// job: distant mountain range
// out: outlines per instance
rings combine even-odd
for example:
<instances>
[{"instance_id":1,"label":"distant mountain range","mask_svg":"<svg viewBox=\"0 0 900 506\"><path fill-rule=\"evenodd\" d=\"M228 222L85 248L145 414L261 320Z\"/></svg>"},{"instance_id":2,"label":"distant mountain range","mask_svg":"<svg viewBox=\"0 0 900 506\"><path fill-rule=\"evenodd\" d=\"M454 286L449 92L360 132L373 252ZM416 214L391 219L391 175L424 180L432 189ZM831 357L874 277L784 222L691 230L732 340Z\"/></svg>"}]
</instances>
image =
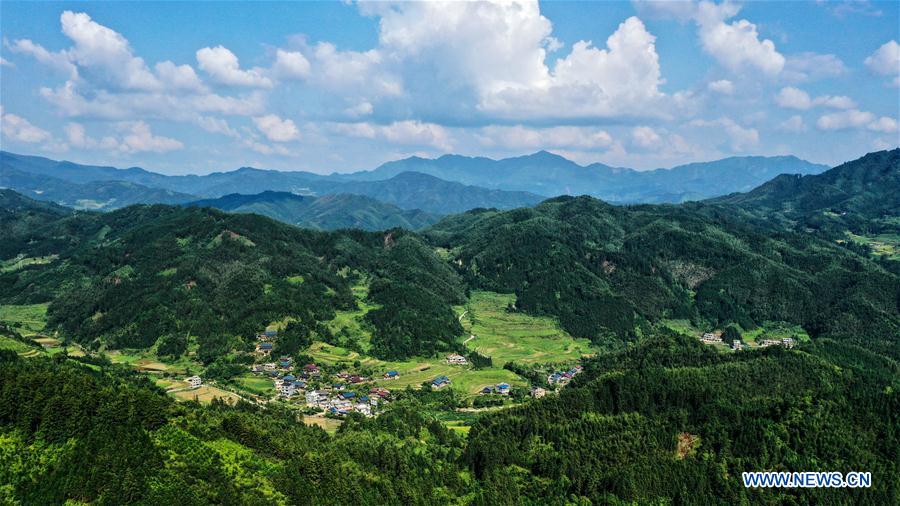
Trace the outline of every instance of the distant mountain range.
<instances>
[{"instance_id":1,"label":"distant mountain range","mask_svg":"<svg viewBox=\"0 0 900 506\"><path fill-rule=\"evenodd\" d=\"M105 166L84 165L0 151L0 186L11 188L38 199L51 201L78 208L110 210L138 203L182 204L201 199L213 199L237 193L246 195L272 191L311 196L350 194L366 196L405 210L420 210L430 214L452 214L476 208L510 209L535 205L549 196L587 194L614 203L670 203L711 198L739 191L748 191L780 174L819 174L828 168L792 157L738 157L649 171L610 167L599 163L583 166L552 153L542 151L531 155L497 160L449 155L434 159L413 157L384 164L374 170L345 174L320 175L307 172L285 172L244 167L230 172L218 172L206 175L168 176L136 167L121 169ZM363 219L365 223L404 221L395 212L382 209L377 219ZM358 213L360 202L354 202L349 208ZM310 217L302 213L294 218L303 222ZM351 223L362 215L342 220ZM332 201L347 203L345 198Z\"/></svg>"},{"instance_id":2,"label":"distant mountain range","mask_svg":"<svg viewBox=\"0 0 900 506\"><path fill-rule=\"evenodd\" d=\"M780 174L816 174L828 170L827 166L805 161L793 156L762 157L758 156L725 158L721 160L683 165L672 168L647 171L612 167L599 163L583 166L558 155L543 151L531 155L497 160L480 157L448 155L435 159L414 157L386 163L371 171L353 173L340 176L346 180L381 180L403 172L413 171L432 175L466 184L506 190L528 191L547 196L588 194L612 203L674 203L691 200L698 200L751 189Z\"/></svg>"},{"instance_id":3,"label":"distant mountain range","mask_svg":"<svg viewBox=\"0 0 900 506\"><path fill-rule=\"evenodd\" d=\"M418 210L406 210L365 196L349 194L326 195L321 197L301 196L286 192L266 191L255 195L230 194L216 199L197 200L184 205L196 207L211 207L230 212L260 214L287 223L313 229L332 230L351 228L375 231L399 227L414 230L434 224L441 216Z\"/></svg>"}]
</instances>

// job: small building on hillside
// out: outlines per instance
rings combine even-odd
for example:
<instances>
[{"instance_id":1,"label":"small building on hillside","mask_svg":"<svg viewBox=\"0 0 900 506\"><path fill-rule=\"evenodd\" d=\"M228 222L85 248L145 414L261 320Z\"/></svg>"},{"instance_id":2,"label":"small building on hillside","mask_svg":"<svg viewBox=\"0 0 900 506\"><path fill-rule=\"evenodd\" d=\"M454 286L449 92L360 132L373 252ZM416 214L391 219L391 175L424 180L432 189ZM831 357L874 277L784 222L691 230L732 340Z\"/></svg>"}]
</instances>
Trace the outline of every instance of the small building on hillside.
<instances>
[{"instance_id":1,"label":"small building on hillside","mask_svg":"<svg viewBox=\"0 0 900 506\"><path fill-rule=\"evenodd\" d=\"M279 384L278 389L281 396L285 398L288 398L294 395L296 391L296 388L293 381L284 381Z\"/></svg>"},{"instance_id":2,"label":"small building on hillside","mask_svg":"<svg viewBox=\"0 0 900 506\"><path fill-rule=\"evenodd\" d=\"M320 370L316 364L311 364L304 365L303 369L304 373L305 373L312 376L316 376L320 374Z\"/></svg>"},{"instance_id":3,"label":"small building on hillside","mask_svg":"<svg viewBox=\"0 0 900 506\"><path fill-rule=\"evenodd\" d=\"M400 377L399 373L395 370L390 370L392 371L388 371L384 374L384 378L392 380L397 379Z\"/></svg>"},{"instance_id":4,"label":"small building on hillside","mask_svg":"<svg viewBox=\"0 0 900 506\"><path fill-rule=\"evenodd\" d=\"M506 383L501 383L496 386L496 391L501 395L509 395L510 391L510 385Z\"/></svg>"},{"instance_id":5,"label":"small building on hillside","mask_svg":"<svg viewBox=\"0 0 900 506\"><path fill-rule=\"evenodd\" d=\"M796 343L794 339L792 338L782 338L781 343L784 347L788 348L792 348L794 347Z\"/></svg>"},{"instance_id":6,"label":"small building on hillside","mask_svg":"<svg viewBox=\"0 0 900 506\"><path fill-rule=\"evenodd\" d=\"M731 348L735 351L738 351L743 349L744 345L743 344L740 340L736 339L732 342Z\"/></svg>"},{"instance_id":7,"label":"small building on hillside","mask_svg":"<svg viewBox=\"0 0 900 506\"><path fill-rule=\"evenodd\" d=\"M263 355L268 355L273 349L273 344L268 342L262 342L256 345L256 353Z\"/></svg>"},{"instance_id":8,"label":"small building on hillside","mask_svg":"<svg viewBox=\"0 0 900 506\"><path fill-rule=\"evenodd\" d=\"M764 339L759 343L760 347L766 348L765 347L781 345L781 342L777 340L771 339Z\"/></svg>"},{"instance_id":9,"label":"small building on hillside","mask_svg":"<svg viewBox=\"0 0 900 506\"><path fill-rule=\"evenodd\" d=\"M707 332L702 335L701 340L704 344L718 344L722 342L721 335L715 333Z\"/></svg>"},{"instance_id":10,"label":"small building on hillside","mask_svg":"<svg viewBox=\"0 0 900 506\"><path fill-rule=\"evenodd\" d=\"M202 384L202 379L198 376L194 375L194 376L189 377L185 380L188 384L190 388L194 389L199 388Z\"/></svg>"},{"instance_id":11,"label":"small building on hillside","mask_svg":"<svg viewBox=\"0 0 900 506\"><path fill-rule=\"evenodd\" d=\"M457 354L451 354L446 357L447 364L452 365L467 365L467 360L464 356Z\"/></svg>"},{"instance_id":12,"label":"small building on hillside","mask_svg":"<svg viewBox=\"0 0 900 506\"><path fill-rule=\"evenodd\" d=\"M441 389L451 384L450 378L445 375L441 375L443 376L439 376L432 380L431 388L435 390Z\"/></svg>"},{"instance_id":13,"label":"small building on hillside","mask_svg":"<svg viewBox=\"0 0 900 506\"><path fill-rule=\"evenodd\" d=\"M374 387L369 390L369 394L375 397L385 399L390 397L390 392L388 389L381 387Z\"/></svg>"},{"instance_id":14,"label":"small building on hillside","mask_svg":"<svg viewBox=\"0 0 900 506\"><path fill-rule=\"evenodd\" d=\"M292 359L289 357L280 357L279 359L278 366L283 369L290 369L292 366Z\"/></svg>"},{"instance_id":15,"label":"small building on hillside","mask_svg":"<svg viewBox=\"0 0 900 506\"><path fill-rule=\"evenodd\" d=\"M495 389L493 386L485 386L485 387L481 389L480 393L483 395L489 395L494 393Z\"/></svg>"},{"instance_id":16,"label":"small building on hillside","mask_svg":"<svg viewBox=\"0 0 900 506\"><path fill-rule=\"evenodd\" d=\"M546 394L546 390L540 387L533 387L530 391L530 393L531 397L536 398L541 398L545 396Z\"/></svg>"}]
</instances>

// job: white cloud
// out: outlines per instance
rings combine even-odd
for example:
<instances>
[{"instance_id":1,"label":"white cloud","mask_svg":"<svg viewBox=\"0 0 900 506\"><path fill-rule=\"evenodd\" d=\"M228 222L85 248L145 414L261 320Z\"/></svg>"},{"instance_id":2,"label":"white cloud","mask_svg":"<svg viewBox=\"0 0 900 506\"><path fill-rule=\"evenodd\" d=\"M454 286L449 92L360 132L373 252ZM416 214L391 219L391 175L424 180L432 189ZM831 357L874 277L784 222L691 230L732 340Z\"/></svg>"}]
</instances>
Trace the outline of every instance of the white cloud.
<instances>
[{"instance_id":1,"label":"white cloud","mask_svg":"<svg viewBox=\"0 0 900 506\"><path fill-rule=\"evenodd\" d=\"M162 136L156 136L152 134L150 126L143 121L123 123L120 127L125 133L115 148L124 153L151 152L163 153L175 150L181 149L185 146L178 140ZM110 146L109 138L105 138L106 144Z\"/></svg>"},{"instance_id":2,"label":"white cloud","mask_svg":"<svg viewBox=\"0 0 900 506\"><path fill-rule=\"evenodd\" d=\"M263 75L263 70L256 68L245 70L240 69L238 57L228 49L220 45L214 48L206 47L197 51L196 56L199 68L208 74L219 83L230 86L255 87L269 88L273 86L272 81Z\"/></svg>"},{"instance_id":3,"label":"white cloud","mask_svg":"<svg viewBox=\"0 0 900 506\"><path fill-rule=\"evenodd\" d=\"M167 89L182 90L188 90L198 92L202 92L206 91L205 87L192 67L185 64L181 65L177 65L170 61L163 61L155 65L155 70L158 77L163 82Z\"/></svg>"},{"instance_id":4,"label":"white cloud","mask_svg":"<svg viewBox=\"0 0 900 506\"><path fill-rule=\"evenodd\" d=\"M799 115L794 115L789 118L783 122L778 126L778 130L795 133L806 131L806 126L801 116Z\"/></svg>"},{"instance_id":5,"label":"white cloud","mask_svg":"<svg viewBox=\"0 0 900 506\"><path fill-rule=\"evenodd\" d=\"M64 52L51 52L40 45L28 39L20 39L10 43L5 43L14 53L25 54L30 56L39 62L50 67L66 76L70 79L74 79L78 77L77 67L69 60L69 56Z\"/></svg>"},{"instance_id":6,"label":"white cloud","mask_svg":"<svg viewBox=\"0 0 900 506\"><path fill-rule=\"evenodd\" d=\"M371 115L373 113L374 109L373 105L367 101L362 101L357 104L344 110L345 114L353 118Z\"/></svg>"},{"instance_id":7,"label":"white cloud","mask_svg":"<svg viewBox=\"0 0 900 506\"><path fill-rule=\"evenodd\" d=\"M74 46L66 51L68 58L83 69L95 75L107 85L113 88L148 90L160 89L161 84L147 67L142 58L134 56L127 40L117 32L95 22L85 13L75 13L71 11L64 11L60 18L63 33L74 42Z\"/></svg>"},{"instance_id":8,"label":"white cloud","mask_svg":"<svg viewBox=\"0 0 900 506\"><path fill-rule=\"evenodd\" d=\"M255 125L270 141L279 142L288 142L299 138L299 130L293 121L289 119L283 119L273 113L265 116L254 117L253 121Z\"/></svg>"},{"instance_id":9,"label":"white cloud","mask_svg":"<svg viewBox=\"0 0 900 506\"><path fill-rule=\"evenodd\" d=\"M664 116L673 105L663 103L664 95L658 90L662 81L658 58L655 48L655 38L638 18L632 17L625 20L607 40L607 49L594 48L590 41L577 41L568 55L556 61L553 71L539 73L529 82L493 82L481 89L479 109L507 118L555 117L560 118L629 116L634 117Z\"/></svg>"},{"instance_id":10,"label":"white cloud","mask_svg":"<svg viewBox=\"0 0 900 506\"><path fill-rule=\"evenodd\" d=\"M886 133L894 133L898 131L898 124L896 120L892 118L888 117L881 117L876 120L868 124L867 127L869 130Z\"/></svg>"},{"instance_id":11,"label":"white cloud","mask_svg":"<svg viewBox=\"0 0 900 506\"><path fill-rule=\"evenodd\" d=\"M821 105L832 108L839 109L852 109L857 107L855 101L846 96L821 96L816 98L815 102L817 105Z\"/></svg>"},{"instance_id":12,"label":"white cloud","mask_svg":"<svg viewBox=\"0 0 900 506\"><path fill-rule=\"evenodd\" d=\"M152 92L115 93L104 90L82 91L79 85L72 81L68 81L63 85L56 88L43 87L38 91L42 97L57 108L64 116L122 120L138 118L157 118L178 121L191 122L195 120L197 114L218 114L247 116L261 113L263 109L264 97L255 93L238 97L224 96L212 93L183 95Z\"/></svg>"},{"instance_id":13,"label":"white cloud","mask_svg":"<svg viewBox=\"0 0 900 506\"><path fill-rule=\"evenodd\" d=\"M88 136L83 125L76 123L68 123L64 128L68 144L73 147L80 149L87 149L96 147L98 144L96 140Z\"/></svg>"},{"instance_id":14,"label":"white cloud","mask_svg":"<svg viewBox=\"0 0 900 506\"><path fill-rule=\"evenodd\" d=\"M283 80L302 80L308 77L310 70L310 63L302 53L286 51L281 49L277 49L275 61L272 67L272 72L276 79Z\"/></svg>"},{"instance_id":15,"label":"white cloud","mask_svg":"<svg viewBox=\"0 0 900 506\"><path fill-rule=\"evenodd\" d=\"M833 96L825 95L817 97L814 99L810 97L808 93L798 88L792 87L786 87L781 89L775 99L778 106L784 108L800 110L807 110L815 106L823 106L836 109L851 109L856 108L856 102L849 97L845 96Z\"/></svg>"},{"instance_id":16,"label":"white cloud","mask_svg":"<svg viewBox=\"0 0 900 506\"><path fill-rule=\"evenodd\" d=\"M780 74L785 64L785 58L777 50L773 42L767 39L761 40L755 24L743 19L728 24L725 21L737 15L741 7L726 2L718 5L704 1L699 4L696 16L702 48L721 64L735 72L750 71L759 71L770 76Z\"/></svg>"},{"instance_id":17,"label":"white cloud","mask_svg":"<svg viewBox=\"0 0 900 506\"><path fill-rule=\"evenodd\" d=\"M822 130L865 129L872 131L887 133L893 133L897 131L897 120L887 117L877 117L871 112L853 109L822 115L817 122L817 127Z\"/></svg>"},{"instance_id":18,"label":"white cloud","mask_svg":"<svg viewBox=\"0 0 900 506\"><path fill-rule=\"evenodd\" d=\"M895 78L889 83L895 86L900 86L900 44L895 40L891 40L881 46L871 55L865 59L864 63L871 71L877 74Z\"/></svg>"},{"instance_id":19,"label":"white cloud","mask_svg":"<svg viewBox=\"0 0 900 506\"><path fill-rule=\"evenodd\" d=\"M804 52L798 54L790 55L787 57L782 75L783 79L790 82L798 83L836 77L840 76L846 73L847 69L842 60L833 54L820 54L812 52Z\"/></svg>"},{"instance_id":20,"label":"white cloud","mask_svg":"<svg viewBox=\"0 0 900 506\"><path fill-rule=\"evenodd\" d=\"M378 139L386 141L392 144L416 146L426 146L446 151L452 150L452 140L446 129L436 124L410 120L396 122L386 125L379 125L365 122L351 123L333 123L327 126L332 132L351 137L370 139Z\"/></svg>"},{"instance_id":21,"label":"white cloud","mask_svg":"<svg viewBox=\"0 0 900 506\"><path fill-rule=\"evenodd\" d=\"M813 106L813 102L808 93L800 89L793 87L786 87L781 89L776 98L776 102L779 107L801 110L807 110Z\"/></svg>"},{"instance_id":22,"label":"white cloud","mask_svg":"<svg viewBox=\"0 0 900 506\"><path fill-rule=\"evenodd\" d=\"M718 93L725 95L732 95L734 92L734 85L732 81L722 79L724 80L719 80L710 82L707 86L709 90Z\"/></svg>"},{"instance_id":23,"label":"white cloud","mask_svg":"<svg viewBox=\"0 0 900 506\"><path fill-rule=\"evenodd\" d=\"M0 57L0 66L6 66L11 68L15 68L15 64L7 60L1 56Z\"/></svg>"},{"instance_id":24,"label":"white cloud","mask_svg":"<svg viewBox=\"0 0 900 506\"><path fill-rule=\"evenodd\" d=\"M351 51L339 51L332 43L322 42L314 47L312 55L312 66L314 70L308 78L327 91L352 96L370 97L374 98L387 96L392 97L401 95L403 91L402 79L383 67L382 55L377 49L363 52Z\"/></svg>"},{"instance_id":25,"label":"white cloud","mask_svg":"<svg viewBox=\"0 0 900 506\"><path fill-rule=\"evenodd\" d=\"M195 122L199 126L206 131L212 133L217 133L234 138L239 138L240 136L237 131L233 130L229 125L227 121L223 119L210 116L197 116Z\"/></svg>"},{"instance_id":26,"label":"white cloud","mask_svg":"<svg viewBox=\"0 0 900 506\"><path fill-rule=\"evenodd\" d=\"M0 130L5 137L19 142L28 143L40 143L51 139L51 134L47 131L32 124L26 119L20 116L14 114L10 114L0 111Z\"/></svg>"},{"instance_id":27,"label":"white cloud","mask_svg":"<svg viewBox=\"0 0 900 506\"><path fill-rule=\"evenodd\" d=\"M564 149L589 150L603 150L612 145L613 141L609 133L599 128L593 127L562 126L542 128L530 128L522 125L510 126L502 126L493 125L480 128L476 135L481 145L488 147L496 147L519 150L534 150L555 148Z\"/></svg>"},{"instance_id":28,"label":"white cloud","mask_svg":"<svg viewBox=\"0 0 900 506\"><path fill-rule=\"evenodd\" d=\"M660 145L662 139L653 128L645 126L640 126L633 129L631 133L633 144L644 149L652 149Z\"/></svg>"}]
</instances>

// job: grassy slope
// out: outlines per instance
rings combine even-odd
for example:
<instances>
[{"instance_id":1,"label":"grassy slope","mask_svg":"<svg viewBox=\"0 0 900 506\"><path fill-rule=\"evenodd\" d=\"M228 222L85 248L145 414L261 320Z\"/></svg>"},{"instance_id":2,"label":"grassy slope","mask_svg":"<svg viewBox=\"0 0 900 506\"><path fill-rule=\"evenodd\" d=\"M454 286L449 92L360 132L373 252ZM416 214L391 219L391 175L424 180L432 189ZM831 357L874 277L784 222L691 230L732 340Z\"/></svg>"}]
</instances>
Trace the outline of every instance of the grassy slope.
<instances>
[{"instance_id":1,"label":"grassy slope","mask_svg":"<svg viewBox=\"0 0 900 506\"><path fill-rule=\"evenodd\" d=\"M556 321L551 318L530 316L523 313L510 313L506 311L507 305L515 302L515 295L481 291L474 291L465 307L467 312L462 321L468 334L477 336L466 343L467 347L492 358L495 366L501 367L506 363L511 361L528 364L540 363L573 362L593 352L588 339L576 339L560 328Z\"/></svg>"}]
</instances>

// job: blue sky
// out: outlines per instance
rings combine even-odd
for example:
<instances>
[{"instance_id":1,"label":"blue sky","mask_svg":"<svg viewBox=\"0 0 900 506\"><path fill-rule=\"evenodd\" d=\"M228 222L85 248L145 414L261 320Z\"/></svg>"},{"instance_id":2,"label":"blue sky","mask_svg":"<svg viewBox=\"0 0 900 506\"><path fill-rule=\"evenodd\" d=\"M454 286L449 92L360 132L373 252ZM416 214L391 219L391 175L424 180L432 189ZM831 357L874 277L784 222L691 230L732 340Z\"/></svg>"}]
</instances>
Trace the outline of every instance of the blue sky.
<instances>
[{"instance_id":1,"label":"blue sky","mask_svg":"<svg viewBox=\"0 0 900 506\"><path fill-rule=\"evenodd\" d=\"M372 168L385 161L413 155L436 156L446 153L503 157L548 149L583 163L597 162L646 169L735 155L791 154L831 165L898 144L900 104L900 2L585 2L421 3L7 2L0 2L2 149L88 163L143 167L171 174L230 170L244 165L325 173Z\"/></svg>"}]
</instances>

